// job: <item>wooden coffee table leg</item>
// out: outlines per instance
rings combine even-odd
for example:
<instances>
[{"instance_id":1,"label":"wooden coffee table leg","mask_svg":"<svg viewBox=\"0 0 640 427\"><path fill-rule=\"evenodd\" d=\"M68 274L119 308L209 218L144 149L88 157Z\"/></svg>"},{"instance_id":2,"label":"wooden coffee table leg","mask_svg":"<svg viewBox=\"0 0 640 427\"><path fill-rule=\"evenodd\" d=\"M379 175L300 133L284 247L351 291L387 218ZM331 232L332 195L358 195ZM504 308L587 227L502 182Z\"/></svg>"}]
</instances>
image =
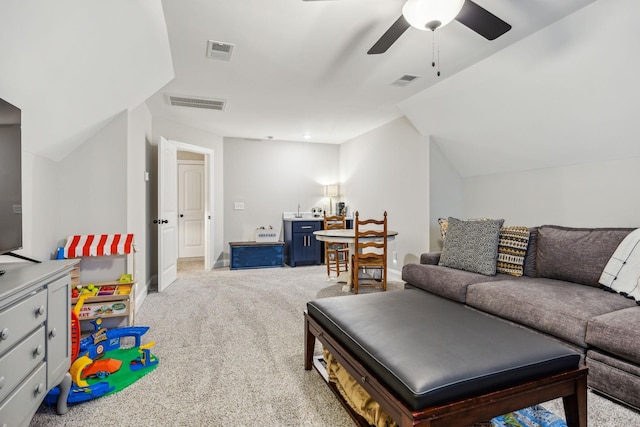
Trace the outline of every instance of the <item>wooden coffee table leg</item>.
<instances>
[{"instance_id":1,"label":"wooden coffee table leg","mask_svg":"<svg viewBox=\"0 0 640 427\"><path fill-rule=\"evenodd\" d=\"M305 370L310 370L312 369L314 349L315 347L315 336L311 332L308 318L305 312L304 321L305 341L305 345L304 366Z\"/></svg>"},{"instance_id":2,"label":"wooden coffee table leg","mask_svg":"<svg viewBox=\"0 0 640 427\"><path fill-rule=\"evenodd\" d=\"M566 420L568 427L587 427L587 378L586 375L575 380L575 394L563 398L563 402Z\"/></svg>"}]
</instances>

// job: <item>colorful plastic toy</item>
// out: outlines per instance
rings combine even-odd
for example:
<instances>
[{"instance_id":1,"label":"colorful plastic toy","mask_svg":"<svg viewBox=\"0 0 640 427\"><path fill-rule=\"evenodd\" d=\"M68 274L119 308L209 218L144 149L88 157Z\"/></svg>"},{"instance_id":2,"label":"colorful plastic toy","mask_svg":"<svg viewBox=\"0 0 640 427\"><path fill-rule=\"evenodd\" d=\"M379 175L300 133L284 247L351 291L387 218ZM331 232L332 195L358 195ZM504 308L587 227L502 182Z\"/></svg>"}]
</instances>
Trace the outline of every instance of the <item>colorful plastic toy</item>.
<instances>
[{"instance_id":1,"label":"colorful plastic toy","mask_svg":"<svg viewBox=\"0 0 640 427\"><path fill-rule=\"evenodd\" d=\"M148 331L150 327L127 327L111 329L102 328L102 319L98 318L93 321L94 333L79 341L79 324L76 312L75 321L72 313L72 364L69 370L73 383L67 399L67 403L79 403L121 390L137 380L157 366L159 360L149 351L156 343L154 341L141 346L141 337ZM60 391L55 387L45 396L45 402L49 404L55 404ZM135 343L133 347L126 349L121 348L121 338L132 337ZM83 302L82 298L76 305L75 310L79 311ZM128 369L121 369L123 362L127 362ZM100 381L108 377L109 381Z\"/></svg>"},{"instance_id":2,"label":"colorful plastic toy","mask_svg":"<svg viewBox=\"0 0 640 427\"><path fill-rule=\"evenodd\" d=\"M139 347L139 351L143 356L138 357L130 362L130 369L134 371L142 369L146 367L154 365L158 363L157 358L151 354L150 350L155 344L155 342L151 342Z\"/></svg>"},{"instance_id":3,"label":"colorful plastic toy","mask_svg":"<svg viewBox=\"0 0 640 427\"><path fill-rule=\"evenodd\" d=\"M102 360L93 361L89 366L82 370L81 377L82 379L91 378L96 378L103 379L107 377L111 374L117 372L120 368L122 364L122 361L115 359L111 358L101 359Z\"/></svg>"}]
</instances>

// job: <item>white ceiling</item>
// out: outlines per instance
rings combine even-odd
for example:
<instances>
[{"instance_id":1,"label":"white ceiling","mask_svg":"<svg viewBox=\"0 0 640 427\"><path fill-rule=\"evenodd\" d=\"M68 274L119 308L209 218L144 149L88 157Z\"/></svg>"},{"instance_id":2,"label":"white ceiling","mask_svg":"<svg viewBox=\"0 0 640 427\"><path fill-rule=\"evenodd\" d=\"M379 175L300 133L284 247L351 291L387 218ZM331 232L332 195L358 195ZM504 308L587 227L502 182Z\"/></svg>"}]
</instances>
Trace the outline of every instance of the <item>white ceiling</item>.
<instances>
[{"instance_id":1,"label":"white ceiling","mask_svg":"<svg viewBox=\"0 0 640 427\"><path fill-rule=\"evenodd\" d=\"M165 118L227 137L301 141L308 132L313 142L342 143L405 114L420 133L433 136L455 168L464 176L504 171L513 168L526 169L639 155L637 120L633 116L640 91L634 74L640 64L640 51L632 44L640 35L635 19L640 10L638 0L475 0L479 4L511 24L513 29L495 41L488 41L456 21L439 30L441 78L431 66L431 34L410 28L385 54L372 56L365 53L399 16L404 0L345 0L323 1L279 0L135 0L0 0L0 97L22 108L24 149L57 160L63 158L118 114L147 102L155 121ZM166 94L225 99L228 105L223 112L168 106ZM208 39L236 45L230 62L216 61L204 57ZM422 76L414 83L404 88L389 85L405 73ZM527 151L526 164L520 157Z\"/></svg>"},{"instance_id":2,"label":"white ceiling","mask_svg":"<svg viewBox=\"0 0 640 427\"><path fill-rule=\"evenodd\" d=\"M488 41L456 21L439 30L441 78L431 66L432 54L431 34L411 28L383 55L366 55L367 51L400 15L404 0L346 0L324 1L280 0L162 0L176 77L147 101L154 118L164 117L224 136L264 139L270 136L280 140L300 141L307 132L313 142L342 143L403 115L398 104L429 87L444 81L458 72L589 4L594 0L476 0L477 3L512 25L513 29L495 41ZM228 102L224 112L168 106L166 94L224 99ZM205 56L207 40L235 44L230 62L209 59ZM397 87L389 85L405 73L422 76L409 87Z\"/></svg>"}]
</instances>

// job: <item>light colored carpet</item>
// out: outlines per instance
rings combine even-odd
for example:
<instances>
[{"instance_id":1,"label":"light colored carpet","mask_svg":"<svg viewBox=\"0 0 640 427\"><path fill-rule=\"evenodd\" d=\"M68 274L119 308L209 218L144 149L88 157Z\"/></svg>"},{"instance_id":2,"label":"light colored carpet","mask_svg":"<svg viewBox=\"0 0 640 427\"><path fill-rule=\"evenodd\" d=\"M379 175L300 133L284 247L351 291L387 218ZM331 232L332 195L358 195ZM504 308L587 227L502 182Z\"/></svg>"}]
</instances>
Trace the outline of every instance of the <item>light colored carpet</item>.
<instances>
[{"instance_id":1,"label":"light colored carpet","mask_svg":"<svg viewBox=\"0 0 640 427\"><path fill-rule=\"evenodd\" d=\"M58 416L53 409L43 405L30 423L32 427L105 425L110 426L229 426L261 425L276 426L353 426L351 420L315 370L305 371L303 367L303 312L307 301L319 297L342 295L342 285L327 281L325 266L237 270L220 269L209 272L197 269L180 271L178 280L164 292L149 294L137 317L137 324L150 326L150 330L143 338L143 342L155 341L154 353L161 360L158 368L126 389L116 394L73 406L67 415ZM640 425L640 415L590 393L589 398L589 424L598 427ZM555 412L562 414L561 402L555 401L544 405ZM389 282L389 289L401 289L401 283ZM377 291L370 287L365 292Z\"/></svg>"},{"instance_id":2,"label":"light colored carpet","mask_svg":"<svg viewBox=\"0 0 640 427\"><path fill-rule=\"evenodd\" d=\"M193 257L191 258L179 258L177 261L177 270L179 274L182 273L188 274L192 273L196 273L200 271L204 270L204 257Z\"/></svg>"}]
</instances>

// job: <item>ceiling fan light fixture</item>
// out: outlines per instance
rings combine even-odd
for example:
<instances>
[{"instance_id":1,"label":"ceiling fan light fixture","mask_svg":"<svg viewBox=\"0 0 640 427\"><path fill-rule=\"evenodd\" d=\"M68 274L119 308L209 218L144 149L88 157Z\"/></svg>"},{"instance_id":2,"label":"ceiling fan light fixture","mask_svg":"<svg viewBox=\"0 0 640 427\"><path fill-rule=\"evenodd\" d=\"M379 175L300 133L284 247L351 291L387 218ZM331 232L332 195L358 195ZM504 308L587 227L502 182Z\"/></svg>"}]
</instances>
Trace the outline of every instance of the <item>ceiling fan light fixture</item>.
<instances>
[{"instance_id":1,"label":"ceiling fan light fixture","mask_svg":"<svg viewBox=\"0 0 640 427\"><path fill-rule=\"evenodd\" d=\"M433 31L436 29L446 25L456 18L462 7L465 0L408 0L403 7L402 12L404 17L411 26L421 30L429 30Z\"/></svg>"}]
</instances>

